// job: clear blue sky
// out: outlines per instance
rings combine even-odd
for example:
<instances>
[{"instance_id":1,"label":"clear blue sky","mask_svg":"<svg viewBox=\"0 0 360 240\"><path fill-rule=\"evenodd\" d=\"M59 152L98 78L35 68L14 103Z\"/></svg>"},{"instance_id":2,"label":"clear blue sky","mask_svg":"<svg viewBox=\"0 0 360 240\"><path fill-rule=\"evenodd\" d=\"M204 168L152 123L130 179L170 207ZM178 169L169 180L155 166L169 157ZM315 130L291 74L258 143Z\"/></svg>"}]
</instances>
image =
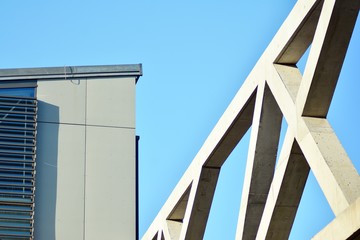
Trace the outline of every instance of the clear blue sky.
<instances>
[{"instance_id":1,"label":"clear blue sky","mask_svg":"<svg viewBox=\"0 0 360 240\"><path fill-rule=\"evenodd\" d=\"M9 68L142 63L144 72L137 85L137 134L141 136L140 145L140 236L144 233L214 126L262 53L294 5L296 0L220 1L125 1L121 0L83 1L54 1L36 0L32 1L4 0L0 2L0 68ZM356 162L356 168L360 169L359 124L360 83L359 79L360 27L358 22L329 114L329 119L352 160ZM205 235L205 240L234 239L247 151L248 135L234 151L223 167L216 192ZM334 217L314 178L310 175L290 239L308 239L328 223Z\"/></svg>"}]
</instances>

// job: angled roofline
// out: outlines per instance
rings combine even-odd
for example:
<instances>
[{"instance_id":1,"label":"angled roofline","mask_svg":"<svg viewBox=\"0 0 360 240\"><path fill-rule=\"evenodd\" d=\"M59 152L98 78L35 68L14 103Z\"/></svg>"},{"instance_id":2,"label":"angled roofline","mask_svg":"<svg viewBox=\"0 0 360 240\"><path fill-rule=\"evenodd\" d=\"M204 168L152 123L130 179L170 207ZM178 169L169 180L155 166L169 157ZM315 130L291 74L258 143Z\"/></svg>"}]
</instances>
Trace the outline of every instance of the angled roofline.
<instances>
[{"instance_id":1,"label":"angled roofline","mask_svg":"<svg viewBox=\"0 0 360 240\"><path fill-rule=\"evenodd\" d=\"M136 78L136 82L141 75L142 77L142 64L125 64L121 65L105 65L83 66L75 66L53 67L31 68L0 69L0 81L19 80L29 80L48 79L52 79L65 78L67 79L76 78L109 77L132 76Z\"/></svg>"}]
</instances>

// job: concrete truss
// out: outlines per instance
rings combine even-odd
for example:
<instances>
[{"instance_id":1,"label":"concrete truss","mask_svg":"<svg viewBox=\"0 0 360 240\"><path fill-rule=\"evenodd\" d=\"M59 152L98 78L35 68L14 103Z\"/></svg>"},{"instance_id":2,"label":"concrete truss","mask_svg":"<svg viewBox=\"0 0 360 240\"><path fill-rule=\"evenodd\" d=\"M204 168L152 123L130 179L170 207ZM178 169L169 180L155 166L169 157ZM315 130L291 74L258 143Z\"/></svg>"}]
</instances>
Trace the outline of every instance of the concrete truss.
<instances>
[{"instance_id":1,"label":"concrete truss","mask_svg":"<svg viewBox=\"0 0 360 240\"><path fill-rule=\"evenodd\" d=\"M296 4L276 35L253 69L183 176L143 237L144 240L175 239L202 240L221 167L229 155L251 126L250 142L237 230L236 239L288 239L310 169L312 170L335 216L334 220L316 235L312 239L355 239L360 233L360 177L326 118L360 8L360 0L299 0ZM288 126L276 167L277 152L281 127L281 121L284 116ZM311 44L310 51L303 76L298 69L296 64Z\"/></svg>"}]
</instances>

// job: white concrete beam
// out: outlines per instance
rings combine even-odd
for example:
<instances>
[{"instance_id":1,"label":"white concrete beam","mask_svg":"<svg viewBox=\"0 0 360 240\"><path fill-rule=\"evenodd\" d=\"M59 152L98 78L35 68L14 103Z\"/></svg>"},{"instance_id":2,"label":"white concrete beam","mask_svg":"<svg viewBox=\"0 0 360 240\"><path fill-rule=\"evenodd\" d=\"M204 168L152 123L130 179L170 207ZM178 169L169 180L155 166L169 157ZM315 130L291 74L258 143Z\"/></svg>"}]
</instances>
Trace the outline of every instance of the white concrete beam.
<instances>
[{"instance_id":1,"label":"white concrete beam","mask_svg":"<svg viewBox=\"0 0 360 240\"><path fill-rule=\"evenodd\" d=\"M309 44L307 39L304 37L308 34L312 32L313 24L314 24L312 19L316 16L317 7L322 4L322 0L298 0L288 16L280 28L267 48L264 54L266 59L266 64L275 63L294 64L301 58L303 50ZM307 30L301 30L304 25ZM290 54L289 50L297 50L291 53ZM298 44L302 44L305 46L302 47ZM293 56L289 55L293 53ZM303 43L299 42L303 41Z\"/></svg>"},{"instance_id":2,"label":"white concrete beam","mask_svg":"<svg viewBox=\"0 0 360 240\"><path fill-rule=\"evenodd\" d=\"M271 79L268 83L288 123L289 128L292 130L309 164L323 191L335 215L341 212L358 197L360 186L360 179L358 174L352 164L346 153L326 119L307 118L294 115L296 106L289 106L292 101L291 95L275 68ZM338 167L345 171L341 173Z\"/></svg>"},{"instance_id":3,"label":"white concrete beam","mask_svg":"<svg viewBox=\"0 0 360 240\"><path fill-rule=\"evenodd\" d=\"M279 56L278 55L274 62L280 64L284 64L291 65L296 64L305 52L312 42L315 31L323 3L323 1L317 1L314 3L307 1L307 2L301 4L305 4L307 3L306 7L312 7L308 11L306 15L296 29L292 34ZM294 29L292 27L292 32Z\"/></svg>"},{"instance_id":4,"label":"white concrete beam","mask_svg":"<svg viewBox=\"0 0 360 240\"><path fill-rule=\"evenodd\" d=\"M359 11L360 4L360 0L344 0L340 1L332 0L325 0L312 45L299 91L297 102L297 110L299 115L317 117L326 117L343 63Z\"/></svg>"},{"instance_id":5,"label":"white concrete beam","mask_svg":"<svg viewBox=\"0 0 360 240\"><path fill-rule=\"evenodd\" d=\"M274 66L284 85L291 98L293 103L295 104L302 77L301 73L295 65L288 65L274 64Z\"/></svg>"},{"instance_id":6,"label":"white concrete beam","mask_svg":"<svg viewBox=\"0 0 360 240\"><path fill-rule=\"evenodd\" d=\"M215 190L218 178L220 172L220 168L215 168L203 167L200 174L197 186L194 184L193 192L190 193L188 206L185 214L182 231L179 239L184 239L188 240L197 239L202 239L204 234Z\"/></svg>"},{"instance_id":7,"label":"white concrete beam","mask_svg":"<svg viewBox=\"0 0 360 240\"><path fill-rule=\"evenodd\" d=\"M258 225L259 225L272 179L274 172L278 144L281 126L282 115L270 90L263 81L258 87L250 140L249 149L249 153L247 161L240 211L237 233L237 239L254 239L256 235Z\"/></svg>"},{"instance_id":8,"label":"white concrete beam","mask_svg":"<svg viewBox=\"0 0 360 240\"><path fill-rule=\"evenodd\" d=\"M167 239L176 240L180 239L180 235L183 223L179 221L170 220L168 220L166 221L169 234L170 238Z\"/></svg>"},{"instance_id":9,"label":"white concrete beam","mask_svg":"<svg viewBox=\"0 0 360 240\"><path fill-rule=\"evenodd\" d=\"M326 119L305 117L302 117L303 128L298 128L298 131L306 131L303 138L297 138L298 142L321 188L335 215L337 215L346 208L360 196L360 177L342 146L335 133Z\"/></svg>"},{"instance_id":10,"label":"white concrete beam","mask_svg":"<svg viewBox=\"0 0 360 240\"><path fill-rule=\"evenodd\" d=\"M331 222L323 229L312 238L312 240L321 240L325 239L328 240L349 239L347 240L353 239L351 240L359 239L360 235L360 198L353 203L344 211L341 213Z\"/></svg>"},{"instance_id":11,"label":"white concrete beam","mask_svg":"<svg viewBox=\"0 0 360 240\"><path fill-rule=\"evenodd\" d=\"M171 236L169 230L168 223L167 225L167 220L164 220L163 225L163 227L161 231L161 240L171 240Z\"/></svg>"},{"instance_id":12,"label":"white concrete beam","mask_svg":"<svg viewBox=\"0 0 360 240\"><path fill-rule=\"evenodd\" d=\"M305 185L310 169L299 147L294 138L292 133L289 129L286 134L273 181L271 185L270 192L267 199L266 204L256 238L257 240L270 239L279 240L284 239L288 239Z\"/></svg>"}]
</instances>

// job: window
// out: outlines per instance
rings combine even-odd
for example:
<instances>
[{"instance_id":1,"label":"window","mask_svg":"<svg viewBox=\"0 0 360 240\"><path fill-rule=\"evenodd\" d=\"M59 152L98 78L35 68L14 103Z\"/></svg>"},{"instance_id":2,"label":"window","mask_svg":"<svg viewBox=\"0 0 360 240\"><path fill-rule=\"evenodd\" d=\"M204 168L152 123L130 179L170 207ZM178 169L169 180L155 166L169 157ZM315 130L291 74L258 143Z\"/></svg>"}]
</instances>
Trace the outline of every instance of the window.
<instances>
[{"instance_id":1,"label":"window","mask_svg":"<svg viewBox=\"0 0 360 240\"><path fill-rule=\"evenodd\" d=\"M0 238L4 237L14 239L33 239L33 233L34 197L35 173L35 159L37 103L34 88L15 88L11 89L0 89Z\"/></svg>"}]
</instances>

